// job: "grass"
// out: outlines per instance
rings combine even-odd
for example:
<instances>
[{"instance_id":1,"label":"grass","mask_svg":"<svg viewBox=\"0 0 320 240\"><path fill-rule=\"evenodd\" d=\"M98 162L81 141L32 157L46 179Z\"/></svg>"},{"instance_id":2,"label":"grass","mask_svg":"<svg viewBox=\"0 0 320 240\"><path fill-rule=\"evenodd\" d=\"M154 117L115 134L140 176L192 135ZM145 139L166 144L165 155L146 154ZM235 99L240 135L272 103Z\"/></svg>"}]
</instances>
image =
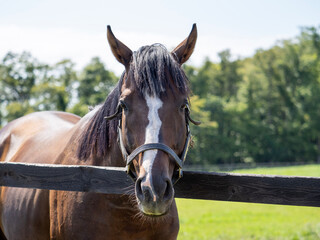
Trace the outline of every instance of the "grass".
<instances>
[{"instance_id":1,"label":"grass","mask_svg":"<svg viewBox=\"0 0 320 240\"><path fill-rule=\"evenodd\" d=\"M245 169L234 171L234 172L238 173L259 174L279 175L294 176L303 176L316 177L320 177L320 165L303 165L301 166L284 167L268 168L261 168L251 169L247 170Z\"/></svg>"},{"instance_id":2,"label":"grass","mask_svg":"<svg viewBox=\"0 0 320 240\"><path fill-rule=\"evenodd\" d=\"M257 204L229 202L196 200L176 199L179 211L180 227L179 240L186 239L194 240L203 239L203 240L216 239L236 240L243 239L255 239L298 240L302 239L309 240L320 240L320 208ZM264 168L245 170L240 170L235 172L242 173L279 175L304 176L309 176L320 177L320 165L306 165L304 166L285 167L273 168Z\"/></svg>"}]
</instances>

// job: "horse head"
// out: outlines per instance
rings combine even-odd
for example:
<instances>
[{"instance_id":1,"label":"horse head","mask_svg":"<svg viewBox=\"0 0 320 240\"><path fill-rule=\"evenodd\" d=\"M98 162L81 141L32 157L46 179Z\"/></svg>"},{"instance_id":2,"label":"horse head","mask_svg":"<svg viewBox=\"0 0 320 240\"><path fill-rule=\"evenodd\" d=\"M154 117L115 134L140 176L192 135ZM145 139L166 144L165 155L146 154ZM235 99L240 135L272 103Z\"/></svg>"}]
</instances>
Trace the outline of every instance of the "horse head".
<instances>
[{"instance_id":1,"label":"horse head","mask_svg":"<svg viewBox=\"0 0 320 240\"><path fill-rule=\"evenodd\" d=\"M115 37L109 25L107 29L107 37L113 54L118 61L125 66L121 86L121 92L117 108L114 114L105 118L110 119L118 117L118 140L122 155L126 162L128 174L135 180L135 193L139 208L143 214L154 216L160 216L166 214L169 210L174 198L174 184L182 175L182 165L187 153L190 141L189 120L197 124L197 122L191 120L189 114L189 92L188 82L181 65L188 60L194 49L197 37L197 31L195 23L188 37L175 48L172 52L168 52L163 45L157 44L142 47L134 53L124 44Z\"/></svg>"}]
</instances>

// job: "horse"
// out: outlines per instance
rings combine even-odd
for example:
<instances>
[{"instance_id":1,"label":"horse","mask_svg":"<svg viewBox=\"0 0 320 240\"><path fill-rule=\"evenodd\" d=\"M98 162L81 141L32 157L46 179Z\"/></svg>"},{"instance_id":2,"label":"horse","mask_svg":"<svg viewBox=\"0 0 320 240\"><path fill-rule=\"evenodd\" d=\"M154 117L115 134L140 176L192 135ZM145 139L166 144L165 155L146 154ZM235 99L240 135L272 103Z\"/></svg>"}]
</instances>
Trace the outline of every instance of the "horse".
<instances>
[{"instance_id":1,"label":"horse","mask_svg":"<svg viewBox=\"0 0 320 240\"><path fill-rule=\"evenodd\" d=\"M189 122L197 123L190 118L189 101L190 90L187 78L181 66L188 60L196 46L197 30L195 23L188 37L170 52L161 44L145 46L133 52L114 35L109 25L107 29L107 38L113 54L125 69L119 81L104 103L91 110L83 118L69 113L49 111L32 113L9 123L0 130L0 162L15 162L126 167L129 175L133 180L132 189L128 189L128 194L118 195L83 192L75 192L5 187L0 187L0 216L1 238L10 240L61 239L176 239L179 231L179 220L174 195L174 184L182 175L182 165L188 150L190 138Z\"/></svg>"}]
</instances>

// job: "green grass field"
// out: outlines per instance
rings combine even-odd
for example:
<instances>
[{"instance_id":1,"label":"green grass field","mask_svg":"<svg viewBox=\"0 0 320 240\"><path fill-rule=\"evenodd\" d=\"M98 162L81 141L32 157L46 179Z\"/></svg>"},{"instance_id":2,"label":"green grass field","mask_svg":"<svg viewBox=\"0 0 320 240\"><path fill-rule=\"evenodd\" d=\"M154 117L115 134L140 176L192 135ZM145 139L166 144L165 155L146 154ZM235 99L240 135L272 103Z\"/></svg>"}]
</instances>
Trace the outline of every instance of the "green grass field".
<instances>
[{"instance_id":1,"label":"green grass field","mask_svg":"<svg viewBox=\"0 0 320 240\"><path fill-rule=\"evenodd\" d=\"M178 207L180 223L180 227L179 240L186 239L190 240L199 239L207 240L212 239L240 240L241 239L272 239L301 240L299 239L311 240L320 239L320 208L273 205L229 202L196 200L176 199ZM301 176L309 176L320 177L320 165L306 165L304 166L269 168L264 168L236 171L240 173Z\"/></svg>"}]
</instances>

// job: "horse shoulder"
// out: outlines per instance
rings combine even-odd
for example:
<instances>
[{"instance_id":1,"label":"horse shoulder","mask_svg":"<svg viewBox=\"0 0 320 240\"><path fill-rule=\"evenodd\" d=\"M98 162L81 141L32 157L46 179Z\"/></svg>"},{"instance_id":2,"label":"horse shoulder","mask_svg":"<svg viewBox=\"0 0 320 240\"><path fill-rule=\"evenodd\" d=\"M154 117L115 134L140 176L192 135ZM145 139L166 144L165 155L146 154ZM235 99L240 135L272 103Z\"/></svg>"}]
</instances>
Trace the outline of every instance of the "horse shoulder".
<instances>
[{"instance_id":1,"label":"horse shoulder","mask_svg":"<svg viewBox=\"0 0 320 240\"><path fill-rule=\"evenodd\" d=\"M80 118L74 115L60 112L41 112L31 114L13 121L0 130L0 160L8 162L48 163L53 163L63 150L73 133L73 128ZM0 187L0 227L8 239L49 239L49 190Z\"/></svg>"},{"instance_id":2,"label":"horse shoulder","mask_svg":"<svg viewBox=\"0 0 320 240\"><path fill-rule=\"evenodd\" d=\"M43 163L53 163L56 158L65 146L65 145L72 135L72 129L79 120L79 117L71 114L56 112L40 112L38 113L34 113L18 119L8 124L0 133L0 157L1 161L16 162Z\"/></svg>"}]
</instances>

